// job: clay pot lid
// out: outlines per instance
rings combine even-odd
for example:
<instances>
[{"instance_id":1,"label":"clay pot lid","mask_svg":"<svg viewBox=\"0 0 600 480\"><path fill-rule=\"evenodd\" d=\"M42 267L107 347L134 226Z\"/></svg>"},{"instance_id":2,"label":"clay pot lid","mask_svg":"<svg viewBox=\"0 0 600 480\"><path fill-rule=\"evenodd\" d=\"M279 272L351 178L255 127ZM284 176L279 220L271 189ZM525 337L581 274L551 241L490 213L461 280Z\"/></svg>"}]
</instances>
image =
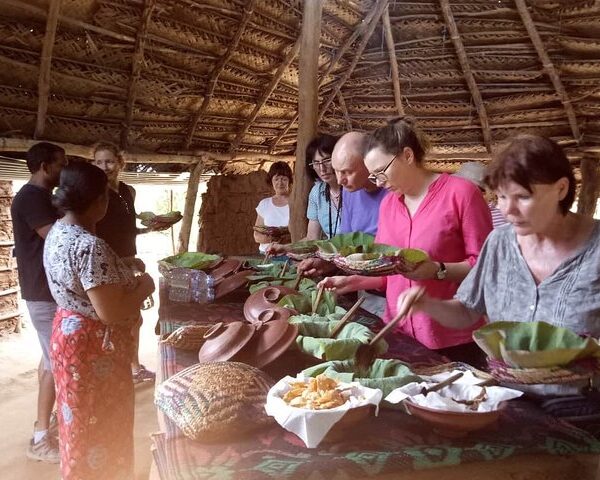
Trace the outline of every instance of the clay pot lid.
<instances>
[{"instance_id":1,"label":"clay pot lid","mask_svg":"<svg viewBox=\"0 0 600 480\"><path fill-rule=\"evenodd\" d=\"M209 272L213 279L216 286L226 277L231 274L235 273L241 267L242 261L237 259L230 258L225 260L219 265L213 269Z\"/></svg>"},{"instance_id":2,"label":"clay pot lid","mask_svg":"<svg viewBox=\"0 0 600 480\"><path fill-rule=\"evenodd\" d=\"M283 286L269 286L261 289L249 296L244 305L244 317L250 322L286 319L296 313L291 310L277 306L277 302L286 295L291 294L298 294L296 290ZM270 319L264 318L263 312L270 309L279 313L276 315L271 315ZM287 314L285 310L292 312Z\"/></svg>"},{"instance_id":3,"label":"clay pot lid","mask_svg":"<svg viewBox=\"0 0 600 480\"><path fill-rule=\"evenodd\" d=\"M221 322L216 324L204 334L205 341L199 351L198 358L201 363L211 361L227 361L237 354L253 337L255 330L254 326L244 322L233 322L226 324Z\"/></svg>"},{"instance_id":4,"label":"clay pot lid","mask_svg":"<svg viewBox=\"0 0 600 480\"><path fill-rule=\"evenodd\" d=\"M256 329L252 341L246 345L242 351L241 350L234 360L250 364L259 368L261 368L275 360L283 354L296 339L298 332L297 326L290 324L284 320L274 320L267 322L260 322L254 325Z\"/></svg>"},{"instance_id":5,"label":"clay pot lid","mask_svg":"<svg viewBox=\"0 0 600 480\"><path fill-rule=\"evenodd\" d=\"M218 299L232 292L241 287L247 283L247 277L253 273L245 270L236 273L230 276L223 279L215 288L215 299Z\"/></svg>"}]
</instances>

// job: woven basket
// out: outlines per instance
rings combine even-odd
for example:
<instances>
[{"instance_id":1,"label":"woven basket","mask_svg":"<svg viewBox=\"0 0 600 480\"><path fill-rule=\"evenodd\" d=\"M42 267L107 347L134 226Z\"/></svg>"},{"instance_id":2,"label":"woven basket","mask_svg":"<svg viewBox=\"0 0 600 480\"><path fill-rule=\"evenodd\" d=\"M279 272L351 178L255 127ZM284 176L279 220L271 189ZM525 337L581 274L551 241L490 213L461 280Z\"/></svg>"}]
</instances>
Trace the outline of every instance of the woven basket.
<instances>
[{"instance_id":1,"label":"woven basket","mask_svg":"<svg viewBox=\"0 0 600 480\"><path fill-rule=\"evenodd\" d=\"M165 344L184 350L193 350L198 351L204 342L204 334L214 325L210 324L208 325L192 325L182 326L178 328L170 334L166 334L161 338L160 343Z\"/></svg>"},{"instance_id":2,"label":"woven basket","mask_svg":"<svg viewBox=\"0 0 600 480\"><path fill-rule=\"evenodd\" d=\"M236 362L209 362L191 366L168 379L157 387L155 395L155 403L176 425L189 439L204 441L225 441L237 439L242 435L249 433L272 423L272 419L268 417L264 409L267 393L275 382L260 370L245 364Z\"/></svg>"},{"instance_id":3,"label":"woven basket","mask_svg":"<svg viewBox=\"0 0 600 480\"><path fill-rule=\"evenodd\" d=\"M511 383L531 385L536 384L565 384L590 379L595 375L600 374L600 360L595 358L589 358L573 362L566 366L560 366L544 368L513 368L500 361L488 358L488 366L493 377L499 381L505 383Z\"/></svg>"},{"instance_id":4,"label":"woven basket","mask_svg":"<svg viewBox=\"0 0 600 480\"><path fill-rule=\"evenodd\" d=\"M332 259L336 266L345 272L351 274L355 274L367 276L385 276L393 274L397 263L400 261L400 257L382 256L376 259L366 260L354 260L350 257L338 256Z\"/></svg>"}]
</instances>

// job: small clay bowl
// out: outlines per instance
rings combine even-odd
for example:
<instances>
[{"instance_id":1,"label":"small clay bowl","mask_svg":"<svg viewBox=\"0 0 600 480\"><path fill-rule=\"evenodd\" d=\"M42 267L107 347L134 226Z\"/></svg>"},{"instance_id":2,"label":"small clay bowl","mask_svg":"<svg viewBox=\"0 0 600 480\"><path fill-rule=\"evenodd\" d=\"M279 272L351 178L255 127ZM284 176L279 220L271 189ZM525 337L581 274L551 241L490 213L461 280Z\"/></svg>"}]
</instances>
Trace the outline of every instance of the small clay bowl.
<instances>
[{"instance_id":1,"label":"small clay bowl","mask_svg":"<svg viewBox=\"0 0 600 480\"><path fill-rule=\"evenodd\" d=\"M268 286L257 291L248 297L244 305L244 317L250 322L277 320L286 319L295 314L293 310L284 308L276 305L285 295L298 293L297 291L287 287L281 286Z\"/></svg>"},{"instance_id":2,"label":"small clay bowl","mask_svg":"<svg viewBox=\"0 0 600 480\"><path fill-rule=\"evenodd\" d=\"M200 363L212 361L226 361L232 358L250 341L254 334L255 330L254 326L245 322L233 322L226 324L221 322L216 324L204 334L205 341L198 353L198 358Z\"/></svg>"}]
</instances>

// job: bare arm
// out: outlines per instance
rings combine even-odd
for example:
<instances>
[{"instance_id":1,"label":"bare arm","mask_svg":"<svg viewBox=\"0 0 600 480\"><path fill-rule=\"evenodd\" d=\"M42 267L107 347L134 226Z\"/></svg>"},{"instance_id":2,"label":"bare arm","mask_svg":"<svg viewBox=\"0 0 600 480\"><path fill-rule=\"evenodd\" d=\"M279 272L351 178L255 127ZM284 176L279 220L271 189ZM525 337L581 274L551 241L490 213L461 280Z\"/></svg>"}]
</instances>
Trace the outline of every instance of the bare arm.
<instances>
[{"instance_id":1,"label":"bare arm","mask_svg":"<svg viewBox=\"0 0 600 480\"><path fill-rule=\"evenodd\" d=\"M254 239L256 243L262 244L271 243L272 241L271 236L267 235L254 231ZM264 226L264 219L259 215L257 215L257 220L256 218L255 226Z\"/></svg>"},{"instance_id":2,"label":"bare arm","mask_svg":"<svg viewBox=\"0 0 600 480\"><path fill-rule=\"evenodd\" d=\"M138 277L138 282L136 286L133 290L127 291L121 285L115 284L97 286L86 291L94 309L103 323L108 324L116 324L121 323L132 317L138 318L140 308L143 300L154 291L154 283L152 279L147 273Z\"/></svg>"},{"instance_id":3,"label":"bare arm","mask_svg":"<svg viewBox=\"0 0 600 480\"><path fill-rule=\"evenodd\" d=\"M321 226L319 222L315 220L309 220L308 223L307 233L306 237L301 240L320 240L322 236L322 230Z\"/></svg>"},{"instance_id":4,"label":"bare arm","mask_svg":"<svg viewBox=\"0 0 600 480\"><path fill-rule=\"evenodd\" d=\"M382 289L384 285L384 281L383 277L370 277L355 275L349 276L341 276L327 277L319 283L319 286L324 286L327 290L332 290L341 295L360 290L371 290Z\"/></svg>"},{"instance_id":5,"label":"bare arm","mask_svg":"<svg viewBox=\"0 0 600 480\"><path fill-rule=\"evenodd\" d=\"M38 235L42 238L45 239L48 233L52 227L53 225L53 223L52 223L36 228L35 230Z\"/></svg>"},{"instance_id":6,"label":"bare arm","mask_svg":"<svg viewBox=\"0 0 600 480\"><path fill-rule=\"evenodd\" d=\"M435 279L440 266L439 262L428 260L418 265L413 271L404 271L401 266L399 273L408 278L414 280L428 280ZM446 278L447 281L461 282L468 274L472 267L467 260L461 262L445 263L447 273Z\"/></svg>"}]
</instances>

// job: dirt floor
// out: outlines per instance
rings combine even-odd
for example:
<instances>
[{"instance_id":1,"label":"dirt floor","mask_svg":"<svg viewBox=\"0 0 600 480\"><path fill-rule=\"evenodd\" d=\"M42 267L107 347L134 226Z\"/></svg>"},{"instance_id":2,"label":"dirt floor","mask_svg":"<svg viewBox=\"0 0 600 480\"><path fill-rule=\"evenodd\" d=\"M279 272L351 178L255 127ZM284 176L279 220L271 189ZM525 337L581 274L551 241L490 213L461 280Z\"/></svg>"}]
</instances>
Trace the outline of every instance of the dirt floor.
<instances>
[{"instance_id":1,"label":"dirt floor","mask_svg":"<svg viewBox=\"0 0 600 480\"><path fill-rule=\"evenodd\" d=\"M35 330L31 324L28 317L24 315L22 332L0 338L0 441L0 480L56 480L60 478L58 466L29 460L25 455L26 449L32 434L37 398L37 367L41 357L41 351ZM135 480L147 480L152 460L150 449L151 443L149 435L158 430L156 414L153 403L154 383L149 383L136 386L136 402L134 440L135 444ZM154 328L158 315L157 306L151 309L143 312L144 322L141 332L140 360L148 368L156 372L157 338L154 334ZM150 268L154 278L159 278L155 268ZM27 312L24 303L20 311ZM153 296L157 300L158 294Z\"/></svg>"}]
</instances>

